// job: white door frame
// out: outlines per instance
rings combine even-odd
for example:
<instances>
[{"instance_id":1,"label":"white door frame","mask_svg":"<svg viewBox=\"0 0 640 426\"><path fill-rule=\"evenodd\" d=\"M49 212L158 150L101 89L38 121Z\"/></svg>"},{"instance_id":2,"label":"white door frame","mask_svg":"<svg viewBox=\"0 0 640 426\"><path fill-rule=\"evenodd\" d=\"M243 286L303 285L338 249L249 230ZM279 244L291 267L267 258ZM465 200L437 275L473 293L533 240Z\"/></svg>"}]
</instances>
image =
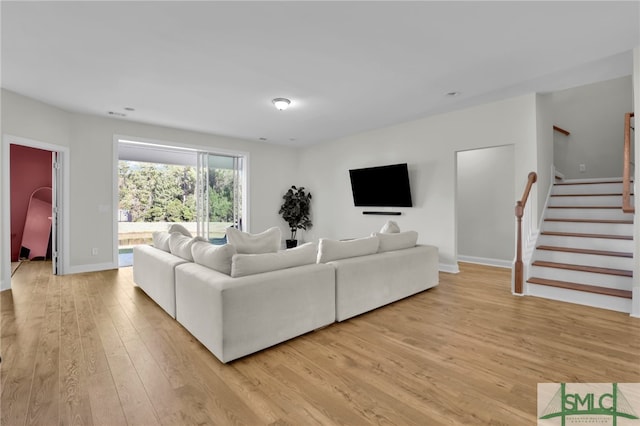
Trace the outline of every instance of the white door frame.
<instances>
[{"instance_id":1,"label":"white door frame","mask_svg":"<svg viewBox=\"0 0 640 426\"><path fill-rule=\"evenodd\" d=\"M4 134L2 140L2 204L4 212L0 226L0 234L2 238L1 244L0 268L2 272L0 276L0 291L11 289L11 234L10 159L10 144L30 147L58 153L60 172L57 176L62 176L61 180L55 178L56 173L52 172L53 181L52 186L56 192L58 203L58 231L56 235L58 251L57 274L64 275L69 269L68 255L69 251L69 224L68 220L69 202L69 149L66 147L26 138ZM52 269L56 271L56 264Z\"/></svg>"}]
</instances>

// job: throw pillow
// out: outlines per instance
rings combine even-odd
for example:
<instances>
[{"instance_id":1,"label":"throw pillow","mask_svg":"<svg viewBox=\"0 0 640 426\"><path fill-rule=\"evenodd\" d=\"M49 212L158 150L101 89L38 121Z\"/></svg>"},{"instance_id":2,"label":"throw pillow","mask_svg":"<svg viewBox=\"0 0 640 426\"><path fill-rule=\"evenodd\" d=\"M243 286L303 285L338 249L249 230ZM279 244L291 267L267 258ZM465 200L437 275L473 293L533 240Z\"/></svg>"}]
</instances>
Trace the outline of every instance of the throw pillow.
<instances>
[{"instance_id":1,"label":"throw pillow","mask_svg":"<svg viewBox=\"0 0 640 426\"><path fill-rule=\"evenodd\" d=\"M178 224L175 224L171 225L168 232L171 234L172 233L179 233L185 236L189 237L193 237L193 235L182 225Z\"/></svg>"},{"instance_id":2,"label":"throw pillow","mask_svg":"<svg viewBox=\"0 0 640 426\"><path fill-rule=\"evenodd\" d=\"M400 229L397 223L394 221L388 220L385 224L381 229L379 232L382 233L399 233Z\"/></svg>"},{"instance_id":3,"label":"throw pillow","mask_svg":"<svg viewBox=\"0 0 640 426\"><path fill-rule=\"evenodd\" d=\"M176 232L177 233L171 233L169 239L170 252L174 255L191 262L194 260L191 253L191 247L194 242L199 241L207 241L201 237L193 237L195 238L188 237Z\"/></svg>"},{"instance_id":4,"label":"throw pillow","mask_svg":"<svg viewBox=\"0 0 640 426\"><path fill-rule=\"evenodd\" d=\"M313 243L307 243L295 248L286 250L275 253L251 254L238 254L234 255L232 260L231 277L239 277L300 266L316 263L317 251L317 246Z\"/></svg>"},{"instance_id":5,"label":"throw pillow","mask_svg":"<svg viewBox=\"0 0 640 426\"><path fill-rule=\"evenodd\" d=\"M166 252L170 252L169 241L170 234L167 232L157 231L152 233L153 243L153 247L157 248Z\"/></svg>"},{"instance_id":6,"label":"throw pillow","mask_svg":"<svg viewBox=\"0 0 640 426\"><path fill-rule=\"evenodd\" d=\"M338 241L321 238L319 244L318 263L324 263L345 258L362 256L376 253L378 251L379 239L376 235L368 237L345 241Z\"/></svg>"},{"instance_id":7,"label":"throw pillow","mask_svg":"<svg viewBox=\"0 0 640 426\"><path fill-rule=\"evenodd\" d=\"M251 254L274 253L280 249L281 241L281 232L280 228L274 227L270 228L263 232L258 234L251 234L232 227L227 228L226 234L228 242L236 247L237 253L244 254Z\"/></svg>"},{"instance_id":8,"label":"throw pillow","mask_svg":"<svg viewBox=\"0 0 640 426\"><path fill-rule=\"evenodd\" d=\"M415 247L417 243L418 233L415 231L407 231L393 234L377 233L373 234L378 237L380 241L378 252L382 252L405 249L408 248Z\"/></svg>"},{"instance_id":9,"label":"throw pillow","mask_svg":"<svg viewBox=\"0 0 640 426\"><path fill-rule=\"evenodd\" d=\"M232 258L236 251L235 247L231 244L219 245L214 245L207 242L197 241L192 244L191 249L193 260L196 263L230 276L231 270Z\"/></svg>"}]
</instances>

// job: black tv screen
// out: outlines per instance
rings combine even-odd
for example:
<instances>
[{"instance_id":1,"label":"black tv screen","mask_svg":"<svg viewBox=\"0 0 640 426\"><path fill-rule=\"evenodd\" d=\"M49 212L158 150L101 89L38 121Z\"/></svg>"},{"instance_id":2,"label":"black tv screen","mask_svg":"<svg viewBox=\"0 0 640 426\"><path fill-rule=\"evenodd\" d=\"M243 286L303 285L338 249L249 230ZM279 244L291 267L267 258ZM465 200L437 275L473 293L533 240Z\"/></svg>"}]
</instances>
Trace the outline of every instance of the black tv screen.
<instances>
[{"instance_id":1,"label":"black tv screen","mask_svg":"<svg viewBox=\"0 0 640 426\"><path fill-rule=\"evenodd\" d=\"M372 207L412 207L412 202L407 163L398 164L383 166L349 170L353 196L355 206Z\"/></svg>"}]
</instances>

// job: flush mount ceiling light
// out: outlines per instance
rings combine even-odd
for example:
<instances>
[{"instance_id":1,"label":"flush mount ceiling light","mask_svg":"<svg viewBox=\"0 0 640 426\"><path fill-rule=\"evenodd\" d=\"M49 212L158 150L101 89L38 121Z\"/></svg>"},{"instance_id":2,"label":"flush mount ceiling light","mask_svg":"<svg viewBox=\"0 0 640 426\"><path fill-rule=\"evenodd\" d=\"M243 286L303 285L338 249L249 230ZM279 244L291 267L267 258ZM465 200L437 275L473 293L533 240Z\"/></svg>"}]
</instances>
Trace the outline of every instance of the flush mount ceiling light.
<instances>
[{"instance_id":1,"label":"flush mount ceiling light","mask_svg":"<svg viewBox=\"0 0 640 426\"><path fill-rule=\"evenodd\" d=\"M281 110L286 110L289 106L291 102L289 99L283 98L276 98L272 100L272 102L277 109L283 111Z\"/></svg>"}]
</instances>

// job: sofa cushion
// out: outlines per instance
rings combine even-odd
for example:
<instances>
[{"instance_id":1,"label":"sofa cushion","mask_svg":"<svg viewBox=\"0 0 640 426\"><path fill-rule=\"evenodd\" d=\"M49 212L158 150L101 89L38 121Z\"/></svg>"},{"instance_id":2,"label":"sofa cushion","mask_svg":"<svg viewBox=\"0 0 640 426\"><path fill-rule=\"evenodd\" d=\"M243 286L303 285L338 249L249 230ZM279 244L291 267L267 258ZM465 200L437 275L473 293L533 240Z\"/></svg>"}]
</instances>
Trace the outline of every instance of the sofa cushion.
<instances>
[{"instance_id":1,"label":"sofa cushion","mask_svg":"<svg viewBox=\"0 0 640 426\"><path fill-rule=\"evenodd\" d=\"M168 233L179 233L185 236L189 237L193 237L193 236L183 225L179 224L172 224L169 229Z\"/></svg>"},{"instance_id":2,"label":"sofa cushion","mask_svg":"<svg viewBox=\"0 0 640 426\"><path fill-rule=\"evenodd\" d=\"M200 237L193 237L195 238L188 237L176 232L177 233L171 233L169 239L170 253L190 262L193 262L193 259L191 251L191 247L194 242L199 241L207 241Z\"/></svg>"},{"instance_id":3,"label":"sofa cushion","mask_svg":"<svg viewBox=\"0 0 640 426\"><path fill-rule=\"evenodd\" d=\"M280 228L274 227L270 228L263 232L258 234L252 234L230 227L226 232L228 243L229 243L235 246L237 253L242 254L251 254L274 253L278 251L281 244L281 232Z\"/></svg>"},{"instance_id":4,"label":"sofa cushion","mask_svg":"<svg viewBox=\"0 0 640 426\"><path fill-rule=\"evenodd\" d=\"M399 233L400 229L397 223L394 221L388 220L385 224L381 229L379 232L382 233Z\"/></svg>"},{"instance_id":5,"label":"sofa cushion","mask_svg":"<svg viewBox=\"0 0 640 426\"><path fill-rule=\"evenodd\" d=\"M215 245L202 241L195 241L191 246L191 251L194 262L227 275L231 275L231 266L233 254L236 254L236 250L234 246L230 244L220 245Z\"/></svg>"},{"instance_id":6,"label":"sofa cushion","mask_svg":"<svg viewBox=\"0 0 640 426\"><path fill-rule=\"evenodd\" d=\"M416 231L404 231L406 232L394 233L374 233L373 235L378 237L380 241L378 252L384 252L404 249L416 246L417 242L418 234Z\"/></svg>"},{"instance_id":7,"label":"sofa cushion","mask_svg":"<svg viewBox=\"0 0 640 426\"><path fill-rule=\"evenodd\" d=\"M153 242L153 246L158 249L162 250L166 252L170 252L169 241L170 233L161 231L156 231L152 233Z\"/></svg>"},{"instance_id":8,"label":"sofa cushion","mask_svg":"<svg viewBox=\"0 0 640 426\"><path fill-rule=\"evenodd\" d=\"M377 253L380 239L376 236L371 236L352 240L339 241L321 238L319 244L318 259L318 263L324 263L345 258L362 256Z\"/></svg>"},{"instance_id":9,"label":"sofa cushion","mask_svg":"<svg viewBox=\"0 0 640 426\"><path fill-rule=\"evenodd\" d=\"M237 254L233 255L231 270L231 276L235 278L250 275L284 269L316 263L317 251L316 243L307 243L298 247L274 253L250 254Z\"/></svg>"}]
</instances>

